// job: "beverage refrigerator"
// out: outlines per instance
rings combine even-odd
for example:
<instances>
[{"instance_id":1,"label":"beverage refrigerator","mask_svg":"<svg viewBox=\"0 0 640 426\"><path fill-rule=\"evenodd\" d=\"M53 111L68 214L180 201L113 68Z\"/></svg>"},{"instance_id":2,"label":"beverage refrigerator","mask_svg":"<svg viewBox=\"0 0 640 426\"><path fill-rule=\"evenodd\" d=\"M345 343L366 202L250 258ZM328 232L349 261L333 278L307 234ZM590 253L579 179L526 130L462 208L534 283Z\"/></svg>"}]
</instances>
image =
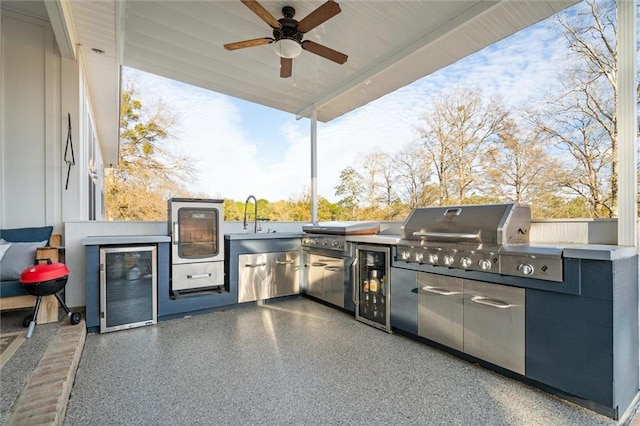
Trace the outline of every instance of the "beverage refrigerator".
<instances>
[{"instance_id":1,"label":"beverage refrigerator","mask_svg":"<svg viewBox=\"0 0 640 426\"><path fill-rule=\"evenodd\" d=\"M358 244L356 248L355 277L354 296L356 319L367 324L391 333L390 316L390 300L391 294L389 285L390 269L390 248L385 246L367 245Z\"/></svg>"}]
</instances>

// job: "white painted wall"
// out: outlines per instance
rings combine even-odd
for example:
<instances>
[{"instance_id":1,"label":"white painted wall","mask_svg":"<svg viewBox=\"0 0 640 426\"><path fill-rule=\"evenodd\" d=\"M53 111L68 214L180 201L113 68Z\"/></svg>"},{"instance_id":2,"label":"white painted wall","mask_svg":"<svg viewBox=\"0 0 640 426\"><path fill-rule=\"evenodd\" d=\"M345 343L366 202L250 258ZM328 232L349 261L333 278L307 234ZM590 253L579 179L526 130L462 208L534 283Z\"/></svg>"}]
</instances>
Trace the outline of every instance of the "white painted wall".
<instances>
[{"instance_id":1,"label":"white painted wall","mask_svg":"<svg viewBox=\"0 0 640 426\"><path fill-rule=\"evenodd\" d=\"M80 62L62 58L59 53L49 21L0 8L1 27L0 58L0 84L2 108L0 114L1 131L0 150L0 228L53 225L55 233L63 234L63 222L88 219L89 164L95 165L100 174L96 179L101 179L102 166L93 124L89 99ZM68 186L65 190L68 169L64 158L68 129L67 112L71 115L72 138L75 162L71 169ZM99 203L97 217L101 218L102 207ZM101 198L98 190L97 199Z\"/></svg>"},{"instance_id":2,"label":"white painted wall","mask_svg":"<svg viewBox=\"0 0 640 426\"><path fill-rule=\"evenodd\" d=\"M55 121L59 114L60 57L56 53L55 41L49 23L37 19L5 11L2 15L2 102L3 127L1 144L2 156L2 227L38 226L52 224L51 220L61 224L61 215L54 200L58 194L52 193L45 195L47 187L52 188L51 182L55 179L56 155L60 137L55 131L56 125Z\"/></svg>"}]
</instances>

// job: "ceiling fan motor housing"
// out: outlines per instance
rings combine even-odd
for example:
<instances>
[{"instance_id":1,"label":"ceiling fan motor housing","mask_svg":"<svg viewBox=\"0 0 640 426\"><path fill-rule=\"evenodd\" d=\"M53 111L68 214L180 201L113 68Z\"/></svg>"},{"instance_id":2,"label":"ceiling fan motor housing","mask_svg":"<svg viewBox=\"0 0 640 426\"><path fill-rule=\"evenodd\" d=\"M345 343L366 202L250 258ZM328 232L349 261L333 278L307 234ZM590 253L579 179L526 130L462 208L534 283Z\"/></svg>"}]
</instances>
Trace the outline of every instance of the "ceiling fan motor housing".
<instances>
[{"instance_id":1,"label":"ceiling fan motor housing","mask_svg":"<svg viewBox=\"0 0 640 426\"><path fill-rule=\"evenodd\" d=\"M303 35L297 30L298 21L292 18L295 16L295 9L290 6L286 6L282 8L282 12L284 16L284 18L279 19L280 27L273 30L273 35L275 40L288 39L294 40L300 43L302 39Z\"/></svg>"}]
</instances>

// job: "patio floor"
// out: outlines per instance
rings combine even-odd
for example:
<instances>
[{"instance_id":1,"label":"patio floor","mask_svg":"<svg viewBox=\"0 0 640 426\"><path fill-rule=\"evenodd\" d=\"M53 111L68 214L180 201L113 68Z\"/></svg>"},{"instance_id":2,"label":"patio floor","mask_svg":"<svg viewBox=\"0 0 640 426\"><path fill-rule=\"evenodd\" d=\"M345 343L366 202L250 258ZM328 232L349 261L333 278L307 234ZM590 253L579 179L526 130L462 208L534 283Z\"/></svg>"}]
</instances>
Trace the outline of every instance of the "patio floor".
<instances>
[{"instance_id":1,"label":"patio floor","mask_svg":"<svg viewBox=\"0 0 640 426\"><path fill-rule=\"evenodd\" d=\"M88 334L66 412L65 425L254 424L316 424L569 425L616 425L615 421L401 335L385 333L354 320L352 316L304 298L297 298L163 322L153 326L104 334ZM24 344L2 370L2 422L5 417L13 388L20 388L21 379L15 378L24 357L37 357L36 346L59 326L53 324L36 327L33 340Z\"/></svg>"}]
</instances>

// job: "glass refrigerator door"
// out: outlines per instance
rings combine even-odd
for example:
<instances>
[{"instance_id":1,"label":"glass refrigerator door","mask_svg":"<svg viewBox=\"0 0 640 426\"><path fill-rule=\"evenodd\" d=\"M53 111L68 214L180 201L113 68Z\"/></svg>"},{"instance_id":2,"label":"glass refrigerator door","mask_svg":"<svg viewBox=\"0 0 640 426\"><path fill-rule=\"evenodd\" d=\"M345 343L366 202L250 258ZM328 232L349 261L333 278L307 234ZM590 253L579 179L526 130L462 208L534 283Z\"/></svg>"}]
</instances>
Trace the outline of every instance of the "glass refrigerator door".
<instances>
[{"instance_id":1,"label":"glass refrigerator door","mask_svg":"<svg viewBox=\"0 0 640 426\"><path fill-rule=\"evenodd\" d=\"M389 289L388 285L389 273L389 249L363 246L358 246L358 267L357 298L358 302L356 319L385 330L390 331L389 312Z\"/></svg>"},{"instance_id":2,"label":"glass refrigerator door","mask_svg":"<svg viewBox=\"0 0 640 426\"><path fill-rule=\"evenodd\" d=\"M101 272L100 289L100 331L104 332L130 328L155 323L157 319L157 265L156 254L157 250L155 246L139 246L117 247L109 246L100 250L100 268Z\"/></svg>"}]
</instances>

